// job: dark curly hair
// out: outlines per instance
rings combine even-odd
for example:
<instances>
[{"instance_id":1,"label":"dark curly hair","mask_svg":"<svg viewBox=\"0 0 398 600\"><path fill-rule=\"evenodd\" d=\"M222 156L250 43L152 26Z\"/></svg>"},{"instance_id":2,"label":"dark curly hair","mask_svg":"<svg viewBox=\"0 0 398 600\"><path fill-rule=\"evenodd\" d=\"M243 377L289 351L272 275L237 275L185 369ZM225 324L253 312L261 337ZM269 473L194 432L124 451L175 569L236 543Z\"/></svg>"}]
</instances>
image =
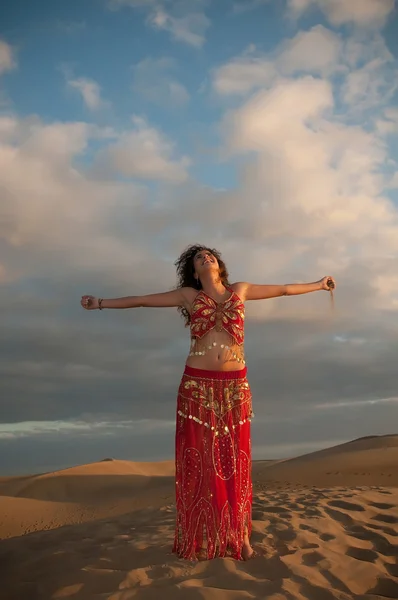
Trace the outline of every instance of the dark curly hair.
<instances>
[{"instance_id":1,"label":"dark curly hair","mask_svg":"<svg viewBox=\"0 0 398 600\"><path fill-rule=\"evenodd\" d=\"M199 251L206 250L210 252L217 259L219 266L219 273L221 281L224 286L228 286L229 282L228 279L229 275L225 264L221 257L221 253L215 249L211 249L203 245L195 244L187 247L175 262L177 273L177 288L187 287L191 287L198 290L202 289L202 285L200 281L195 279L194 274L194 257ZM178 307L178 311L185 320L185 326L190 325L190 315L188 311L185 307Z\"/></svg>"}]
</instances>

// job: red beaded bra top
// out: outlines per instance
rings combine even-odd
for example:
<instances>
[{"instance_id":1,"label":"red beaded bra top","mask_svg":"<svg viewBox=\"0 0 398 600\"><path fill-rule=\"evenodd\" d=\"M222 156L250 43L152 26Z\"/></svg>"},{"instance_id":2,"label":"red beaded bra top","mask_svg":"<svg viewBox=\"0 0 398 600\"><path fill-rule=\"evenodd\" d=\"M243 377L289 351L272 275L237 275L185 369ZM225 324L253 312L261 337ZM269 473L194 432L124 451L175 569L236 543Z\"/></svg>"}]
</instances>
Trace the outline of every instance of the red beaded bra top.
<instances>
[{"instance_id":1,"label":"red beaded bra top","mask_svg":"<svg viewBox=\"0 0 398 600\"><path fill-rule=\"evenodd\" d=\"M223 302L217 302L202 290L195 297L192 307L190 327L191 333L191 338L203 338L207 333L213 329L220 332L224 330L232 337L237 345L241 345L244 340L244 325L245 311L243 302L236 293L232 290L229 298Z\"/></svg>"}]
</instances>

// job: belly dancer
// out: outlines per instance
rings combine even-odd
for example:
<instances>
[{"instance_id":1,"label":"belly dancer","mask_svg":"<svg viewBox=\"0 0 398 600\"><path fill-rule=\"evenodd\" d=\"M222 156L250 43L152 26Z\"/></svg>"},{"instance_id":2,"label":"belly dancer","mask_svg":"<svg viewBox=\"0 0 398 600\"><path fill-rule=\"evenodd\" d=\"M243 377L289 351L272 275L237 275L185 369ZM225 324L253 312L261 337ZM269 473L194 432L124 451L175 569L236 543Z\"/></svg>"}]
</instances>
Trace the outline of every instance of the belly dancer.
<instances>
[{"instance_id":1,"label":"belly dancer","mask_svg":"<svg viewBox=\"0 0 398 600\"><path fill-rule=\"evenodd\" d=\"M335 281L329 275L314 283L278 285L260 285L243 282L230 284L227 268L218 251L201 245L188 246L176 262L178 285L175 290L156 294L109 299L97 298L88 294L82 297L81 304L86 310L119 309L145 307L177 307L190 330L190 348L178 391L176 413L175 457L176 525L173 551L181 558L193 560L230 556L239 560L248 560L255 554L250 544L252 497L250 422L253 416L251 395L244 352L244 322L246 301L296 295L335 288Z\"/></svg>"}]
</instances>

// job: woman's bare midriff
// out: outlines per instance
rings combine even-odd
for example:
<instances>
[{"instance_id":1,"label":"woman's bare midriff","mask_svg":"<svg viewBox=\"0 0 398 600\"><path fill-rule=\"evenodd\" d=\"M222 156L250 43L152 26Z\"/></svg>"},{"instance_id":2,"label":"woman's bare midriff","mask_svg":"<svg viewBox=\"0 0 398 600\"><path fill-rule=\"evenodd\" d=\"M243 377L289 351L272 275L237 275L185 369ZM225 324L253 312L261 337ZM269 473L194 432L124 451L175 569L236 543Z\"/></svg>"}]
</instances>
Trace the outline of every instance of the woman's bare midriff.
<instances>
[{"instance_id":1,"label":"woman's bare midriff","mask_svg":"<svg viewBox=\"0 0 398 600\"><path fill-rule=\"evenodd\" d=\"M193 355L187 357L186 365L193 368L218 371L235 371L245 369L243 347L236 344L229 334L225 331L218 332L214 329L200 339L192 341L190 354L196 350L204 353Z\"/></svg>"}]
</instances>

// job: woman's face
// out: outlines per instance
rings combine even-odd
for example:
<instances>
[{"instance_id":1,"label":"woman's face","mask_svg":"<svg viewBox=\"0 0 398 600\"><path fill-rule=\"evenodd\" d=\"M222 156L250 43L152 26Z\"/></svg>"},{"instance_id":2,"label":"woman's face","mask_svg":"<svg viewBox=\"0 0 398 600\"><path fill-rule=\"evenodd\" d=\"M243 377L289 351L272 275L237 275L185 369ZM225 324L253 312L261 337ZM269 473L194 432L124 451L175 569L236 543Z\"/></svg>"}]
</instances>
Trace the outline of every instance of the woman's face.
<instances>
[{"instance_id":1,"label":"woman's face","mask_svg":"<svg viewBox=\"0 0 398 600\"><path fill-rule=\"evenodd\" d=\"M217 260L215 256L207 249L199 250L194 257L194 263L195 277L199 276L209 270L215 270L219 273L219 265Z\"/></svg>"}]
</instances>

